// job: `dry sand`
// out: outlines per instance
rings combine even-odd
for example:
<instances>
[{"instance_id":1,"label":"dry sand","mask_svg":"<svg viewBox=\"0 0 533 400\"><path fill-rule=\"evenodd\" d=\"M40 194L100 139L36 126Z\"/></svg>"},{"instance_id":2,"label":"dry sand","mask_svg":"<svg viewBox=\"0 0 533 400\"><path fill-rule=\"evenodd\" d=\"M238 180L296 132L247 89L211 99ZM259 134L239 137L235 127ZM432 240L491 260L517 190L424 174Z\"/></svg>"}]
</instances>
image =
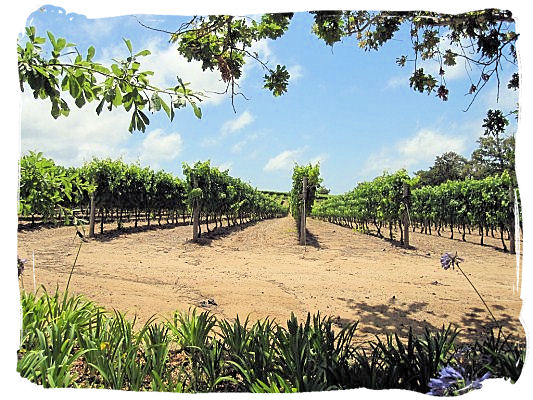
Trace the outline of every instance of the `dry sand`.
<instances>
[{"instance_id":1,"label":"dry sand","mask_svg":"<svg viewBox=\"0 0 533 400\"><path fill-rule=\"evenodd\" d=\"M252 320L268 316L283 324L293 311L299 318L317 311L333 317L339 326L352 321L359 321L359 340L368 340L376 334L397 330L405 334L409 326L419 333L426 327L435 328L452 323L463 329L460 338L476 337L492 323L480 299L458 270L442 270L439 258L444 251L457 252L465 261L460 265L486 300L498 320L504 324L506 332L525 338L519 318L521 300L516 290L516 256L501 251L501 241L486 237L486 246L479 246L479 236L467 235L468 242L448 238L448 231L442 237L411 233L412 249L406 250L385 240L321 221L308 219L310 246L299 246L294 219L287 217L250 224L244 228L224 228L198 244L191 243L192 228L187 226L129 229L125 232L109 232L83 243L70 284L70 291L81 294L107 308L127 311L130 318L136 313L141 323L153 315L168 317L176 310L187 310L191 305L208 309L220 317L229 318L250 316ZM22 283L26 290L34 290L31 266L32 251L35 252L37 286L44 284L50 293L57 286L64 289L80 243L72 226L19 231L18 236L18 255L29 259ZM217 305L205 305L206 299L214 299Z\"/></svg>"}]
</instances>

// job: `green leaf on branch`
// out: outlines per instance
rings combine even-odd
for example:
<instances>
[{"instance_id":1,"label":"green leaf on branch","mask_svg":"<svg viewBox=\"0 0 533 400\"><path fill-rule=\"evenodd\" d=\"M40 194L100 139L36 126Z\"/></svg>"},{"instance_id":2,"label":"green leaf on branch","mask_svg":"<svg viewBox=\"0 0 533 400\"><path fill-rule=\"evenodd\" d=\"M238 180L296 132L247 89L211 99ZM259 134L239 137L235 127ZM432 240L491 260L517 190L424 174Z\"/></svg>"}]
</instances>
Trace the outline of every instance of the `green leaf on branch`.
<instances>
[{"instance_id":1,"label":"green leaf on branch","mask_svg":"<svg viewBox=\"0 0 533 400\"><path fill-rule=\"evenodd\" d=\"M123 100L121 92L119 88L115 86L115 90L113 100L112 102L113 106L118 107L121 105Z\"/></svg>"},{"instance_id":2,"label":"green leaf on branch","mask_svg":"<svg viewBox=\"0 0 533 400\"><path fill-rule=\"evenodd\" d=\"M163 108L167 115L170 119L172 121L173 114L172 116L171 112L171 108L167 105L163 99L159 98L160 100L160 104L162 108Z\"/></svg>"},{"instance_id":3,"label":"green leaf on branch","mask_svg":"<svg viewBox=\"0 0 533 400\"><path fill-rule=\"evenodd\" d=\"M96 109L97 116L98 114L99 116L103 108L105 102L105 98L102 98L102 99L98 105Z\"/></svg>"},{"instance_id":4,"label":"green leaf on branch","mask_svg":"<svg viewBox=\"0 0 533 400\"><path fill-rule=\"evenodd\" d=\"M193 102L190 103L194 111L195 116L199 119L201 119L202 115L201 109Z\"/></svg>"},{"instance_id":5,"label":"green leaf on branch","mask_svg":"<svg viewBox=\"0 0 533 400\"><path fill-rule=\"evenodd\" d=\"M122 75L122 71L118 66L117 64L112 64L111 67L112 72L118 77L120 77Z\"/></svg>"},{"instance_id":6,"label":"green leaf on branch","mask_svg":"<svg viewBox=\"0 0 533 400\"><path fill-rule=\"evenodd\" d=\"M55 49L57 45L57 43L55 37L52 33L48 31L47 34L49 39L51 43L54 48Z\"/></svg>"},{"instance_id":7,"label":"green leaf on branch","mask_svg":"<svg viewBox=\"0 0 533 400\"><path fill-rule=\"evenodd\" d=\"M146 56L151 54L150 50L146 50L146 49L141 51L136 54L135 53L135 57L142 56Z\"/></svg>"},{"instance_id":8,"label":"green leaf on branch","mask_svg":"<svg viewBox=\"0 0 533 400\"><path fill-rule=\"evenodd\" d=\"M94 56L95 54L95 48L92 46L91 45L88 49L87 58L86 56L86 61L90 62Z\"/></svg>"},{"instance_id":9,"label":"green leaf on branch","mask_svg":"<svg viewBox=\"0 0 533 400\"><path fill-rule=\"evenodd\" d=\"M125 43L130 53L131 55L132 53L132 46L130 40L128 39L123 38L123 40Z\"/></svg>"}]
</instances>

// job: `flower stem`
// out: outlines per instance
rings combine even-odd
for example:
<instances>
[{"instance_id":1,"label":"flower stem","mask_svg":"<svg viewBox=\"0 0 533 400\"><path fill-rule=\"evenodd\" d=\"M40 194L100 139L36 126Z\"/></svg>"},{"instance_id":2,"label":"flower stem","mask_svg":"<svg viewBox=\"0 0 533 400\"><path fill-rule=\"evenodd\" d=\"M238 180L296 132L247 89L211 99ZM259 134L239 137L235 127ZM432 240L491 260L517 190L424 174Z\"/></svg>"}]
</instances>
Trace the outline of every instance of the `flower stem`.
<instances>
[{"instance_id":1,"label":"flower stem","mask_svg":"<svg viewBox=\"0 0 533 400\"><path fill-rule=\"evenodd\" d=\"M79 245L78 251L71 270L69 276L65 291L65 294L68 290L68 289L73 272L75 266L79 255L80 249L81 251L81 247L83 243L84 242L80 242L80 247Z\"/></svg>"},{"instance_id":2,"label":"flower stem","mask_svg":"<svg viewBox=\"0 0 533 400\"><path fill-rule=\"evenodd\" d=\"M457 268L458 268L463 275L467 280L478 295L481 300L485 306L490 315L497 326L500 326L487 304L484 300L483 298L472 282L470 280L466 274L464 272L459 265L459 263L456 263Z\"/></svg>"}]
</instances>

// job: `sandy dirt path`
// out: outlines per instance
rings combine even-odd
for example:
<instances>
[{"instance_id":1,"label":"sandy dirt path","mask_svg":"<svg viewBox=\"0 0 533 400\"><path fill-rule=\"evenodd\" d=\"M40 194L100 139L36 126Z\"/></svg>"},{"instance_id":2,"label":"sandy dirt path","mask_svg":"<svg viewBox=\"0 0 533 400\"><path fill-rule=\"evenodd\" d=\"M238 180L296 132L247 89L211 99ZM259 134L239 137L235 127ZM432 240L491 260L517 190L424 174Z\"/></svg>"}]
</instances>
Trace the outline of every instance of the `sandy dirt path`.
<instances>
[{"instance_id":1,"label":"sandy dirt path","mask_svg":"<svg viewBox=\"0 0 533 400\"><path fill-rule=\"evenodd\" d=\"M489 237L488 246L411 232L411 243L415 248L406 250L379 238L313 219L308 220L309 239L312 244L304 247L298 245L295 221L291 217L260 222L214 235L199 245L188 241L191 234L191 226L148 229L136 232L108 233L83 243L70 285L70 291L82 294L106 308L126 311L143 322L153 315L168 317L175 310L187 310L191 305L211 310L219 317L230 318L249 315L251 319L270 317L284 323L293 311L299 318L316 311L333 316L339 326L352 321L359 321L359 340L371 339L373 335L399 329L404 334L410 325L418 333L426 327L437 328L452 322L464 330L460 338L475 337L490 324L489 316L477 295L458 271L444 271L440 266L440 255L446 251L457 252L465 261L462 266L506 329L523 338L524 334L519 318L521 301L516 290L516 257L496 249L502 244ZM64 288L80 242L73 227L61 227L18 232L18 255L30 259L35 251L37 285L43 284L50 291ZM34 290L30 262L21 282L26 289ZM206 299L214 299L217 305L204 305ZM478 237L466 237L473 243Z\"/></svg>"}]
</instances>

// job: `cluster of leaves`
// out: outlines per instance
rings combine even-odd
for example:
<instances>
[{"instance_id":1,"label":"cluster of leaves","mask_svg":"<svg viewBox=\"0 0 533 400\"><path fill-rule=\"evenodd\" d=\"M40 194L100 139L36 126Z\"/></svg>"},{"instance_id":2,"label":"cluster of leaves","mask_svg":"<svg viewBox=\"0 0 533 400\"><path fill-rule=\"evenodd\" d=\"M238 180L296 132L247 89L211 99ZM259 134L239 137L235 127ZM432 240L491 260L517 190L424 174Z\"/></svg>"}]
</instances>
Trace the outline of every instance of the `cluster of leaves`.
<instances>
[{"instance_id":1,"label":"cluster of leaves","mask_svg":"<svg viewBox=\"0 0 533 400\"><path fill-rule=\"evenodd\" d=\"M205 217L206 225L210 219L215 221L216 227L219 222L222 227L222 216L226 217L229 224L242 224L245 219L252 220L258 220L287 214L287 209L267 195L239 179L229 176L228 171L221 171L217 168L210 165L210 161L200 162L200 161L191 166L183 162L183 172L186 179L186 185L190 208L194 207L195 201L199 208L201 216Z\"/></svg>"},{"instance_id":2,"label":"cluster of leaves","mask_svg":"<svg viewBox=\"0 0 533 400\"><path fill-rule=\"evenodd\" d=\"M406 202L403 196L403 185L411 181L405 169L392 174L385 173L371 181L358 184L353 190L343 195L331 196L317 204L312 210L312 216L334 223L353 227L354 222L359 230L369 232L368 223L373 223L376 227L379 236L382 236L381 228L388 222L390 230L389 235L392 240L392 224L397 222L401 225L402 216L406 206Z\"/></svg>"},{"instance_id":3,"label":"cluster of leaves","mask_svg":"<svg viewBox=\"0 0 533 400\"><path fill-rule=\"evenodd\" d=\"M72 214L72 210L79 204L84 194L95 189L90 183L83 179L78 170L71 168L65 168L55 164L53 160L43 157L42 153L31 152L20 160L19 206L18 213L22 216L31 216L33 223L35 215L40 215L44 220L57 222L56 216L68 223Z\"/></svg>"},{"instance_id":4,"label":"cluster of leaves","mask_svg":"<svg viewBox=\"0 0 533 400\"><path fill-rule=\"evenodd\" d=\"M437 227L439 236L441 226L449 226L452 239L454 226L462 228L462 239L465 241L466 227L479 227L481 235L481 244L483 244L483 230L488 228L500 230L504 250L507 250L503 237L503 232L508 231L514 224L514 209L510 192L512 181L508 173L504 171L501 175L491 176L481 180L469 179L458 181L448 181L437 186L425 186L412 191L412 203L410 214L412 221L427 226L433 224Z\"/></svg>"},{"instance_id":5,"label":"cluster of leaves","mask_svg":"<svg viewBox=\"0 0 533 400\"><path fill-rule=\"evenodd\" d=\"M303 180L305 176L307 178L307 182L305 204L305 214L309 215L313 206L318 188L319 188L322 181L320 177L320 164L312 165L313 164L301 165L295 164L292 177L292 188L289 194L289 201L291 213L294 218L298 220L301 214L301 210L304 204L303 189Z\"/></svg>"},{"instance_id":6,"label":"cluster of leaves","mask_svg":"<svg viewBox=\"0 0 533 400\"><path fill-rule=\"evenodd\" d=\"M120 312L109 313L83 297L56 293L51 296L45 292L41 296L22 292L22 334L17 371L24 377L45 387L93 387L139 391L193 392L239 391L260 392L297 392L357 388L385 389L396 388L427 393L438 375L444 368L461 367L464 375L473 381L489 371L492 376L510 378L513 383L520 377L525 357L525 349L520 342L513 342L500 331L470 346L457 346L455 340L458 332L450 327L434 332L427 330L419 337L410 331L406 339L394 334L387 334L383 340L378 337L362 346L353 344L358 323L351 323L337 330L331 318L308 314L302 323L293 314L284 326L266 318L252 324L247 318L243 323L238 317L232 321L218 319L207 311L198 313L196 309L177 313L164 322L157 322L152 318L139 329ZM461 390L461 382L454 382L456 389Z\"/></svg>"},{"instance_id":7,"label":"cluster of leaves","mask_svg":"<svg viewBox=\"0 0 533 400\"><path fill-rule=\"evenodd\" d=\"M517 60L515 45L518 35L514 30L514 22L511 12L497 9L487 9L459 14L447 14L424 11L321 11L313 12L315 21L312 31L328 45L332 45L346 37L355 36L358 46L367 51L380 49L384 44L393 39L403 26L409 27L412 50L411 56L403 55L397 58L397 64L402 67L411 61L414 66L409 82L411 87L418 92L434 93L445 102L448 98L449 89L446 83L446 70L461 60L478 72L478 77L472 77L468 93L473 95L471 105L479 92L494 75L500 82L499 71L504 62L516 66ZM430 62L435 63L438 74L428 73L424 68ZM518 85L518 75L514 74L509 83L509 89L516 89Z\"/></svg>"},{"instance_id":8,"label":"cluster of leaves","mask_svg":"<svg viewBox=\"0 0 533 400\"><path fill-rule=\"evenodd\" d=\"M85 58L73 43L69 43L63 38L56 38L51 32L47 33L48 39L37 36L35 27L27 27L24 38L17 44L19 78L21 91L25 91L26 83L31 90L35 99L49 99L51 103L51 115L55 118L69 115L70 109L65 96L69 95L79 109L92 101L98 101L95 113L100 114L105 105L109 110L121 107L131 113L130 132L136 130L144 132L150 121L144 110L155 112L163 109L172 121L174 117L174 109L181 109L189 103L197 117L201 119L201 110L196 104L202 100L203 95L192 91L178 76L175 87L160 89L150 84L149 79L153 72L140 70L140 58L150 55L150 50L142 50L134 54L132 44L128 39L123 39L130 55L124 60L115 59L109 68L93 60L96 51L93 46L89 47ZM45 51L50 48L50 55ZM162 99L167 96L168 102Z\"/></svg>"},{"instance_id":9,"label":"cluster of leaves","mask_svg":"<svg viewBox=\"0 0 533 400\"><path fill-rule=\"evenodd\" d=\"M256 42L266 39L275 40L284 34L288 28L293 13L281 13L277 14L263 14L259 20L249 18L226 15L194 16L191 20L183 24L175 32L167 32L170 36L170 41L178 44L178 52L189 61L195 60L201 62L202 70L218 70L222 81L227 84L225 92L231 91L232 101L235 94L240 94L237 81L242 75L242 70L247 58L255 59L267 72L264 77L264 87L272 92L274 96L278 96L286 92L290 75L285 66L278 65L274 68L268 67L267 62L260 60L258 53L252 51L252 45Z\"/></svg>"}]
</instances>

